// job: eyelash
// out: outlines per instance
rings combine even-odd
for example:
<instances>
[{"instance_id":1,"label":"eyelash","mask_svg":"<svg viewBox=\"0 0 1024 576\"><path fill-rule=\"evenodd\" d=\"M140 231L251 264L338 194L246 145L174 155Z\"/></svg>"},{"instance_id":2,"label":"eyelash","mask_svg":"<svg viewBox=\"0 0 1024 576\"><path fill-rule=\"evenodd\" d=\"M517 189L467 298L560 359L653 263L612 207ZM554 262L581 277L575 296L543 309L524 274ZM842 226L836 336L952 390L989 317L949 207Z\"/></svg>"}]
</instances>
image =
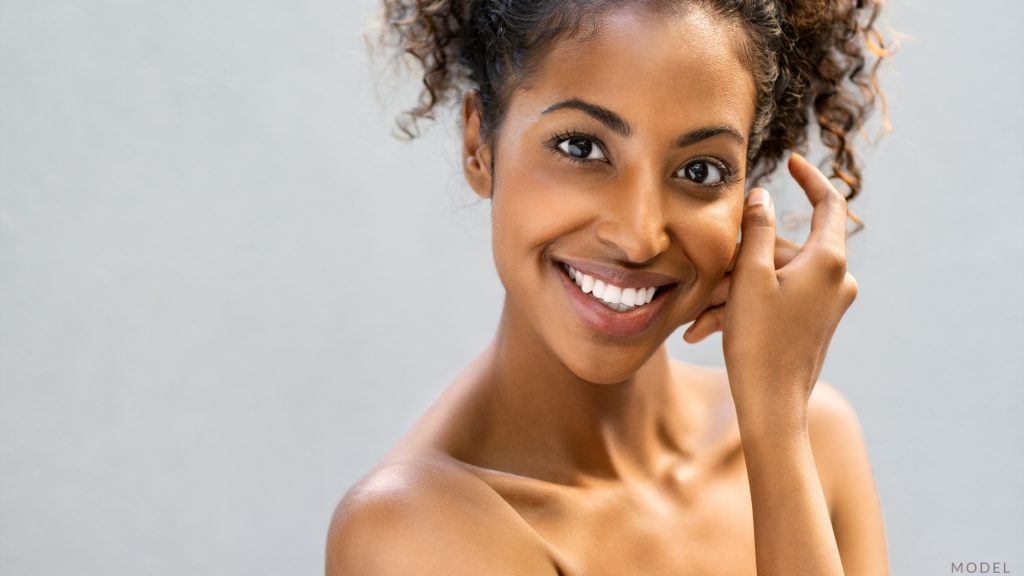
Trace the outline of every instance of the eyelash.
<instances>
[{"instance_id":1,"label":"eyelash","mask_svg":"<svg viewBox=\"0 0 1024 576\"><path fill-rule=\"evenodd\" d=\"M553 134L548 141L549 148L561 159L566 160L578 165L588 165L602 160L589 160L576 157L565 153L557 146L563 141L574 138L587 140L598 146L604 153L604 146L598 138L589 134L576 130L569 130ZM735 183L739 178L735 170L721 160L709 157L698 157L689 161L685 166L697 161L711 163L722 172L722 180L715 184L708 184L693 183L711 189L717 189Z\"/></svg>"}]
</instances>

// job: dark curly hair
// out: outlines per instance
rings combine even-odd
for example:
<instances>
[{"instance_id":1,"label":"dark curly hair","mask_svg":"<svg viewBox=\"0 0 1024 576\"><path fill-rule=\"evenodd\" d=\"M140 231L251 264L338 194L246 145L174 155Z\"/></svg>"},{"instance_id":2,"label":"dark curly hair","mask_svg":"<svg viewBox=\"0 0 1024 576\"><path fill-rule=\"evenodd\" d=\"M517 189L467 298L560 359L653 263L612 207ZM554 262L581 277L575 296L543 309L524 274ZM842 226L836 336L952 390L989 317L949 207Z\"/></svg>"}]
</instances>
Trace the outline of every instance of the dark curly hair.
<instances>
[{"instance_id":1,"label":"dark curly hair","mask_svg":"<svg viewBox=\"0 0 1024 576\"><path fill-rule=\"evenodd\" d=\"M806 151L811 114L819 126L822 143L830 149L832 177L841 179L847 186L846 198L851 201L862 188L861 171L853 145L854 134L862 130L877 100L882 101L884 129L890 130L884 94L877 83L878 65L891 53L875 24L884 0L636 0L654 9L669 10L695 4L742 25L746 33L740 55L753 76L756 87L756 110L747 157L747 176L752 187L773 173L786 150ZM372 48L376 43L396 51L396 57L409 56L423 71L423 88L416 105L402 113L395 122L407 140L420 135L419 119L434 119L434 108L458 98L465 87L477 89L482 107L482 137L489 138L500 125L513 89L527 78L549 46L557 39L576 35L585 24L596 25L598 15L609 8L625 4L628 0L382 0L381 27L365 36ZM862 228L861 220L851 213L850 217ZM868 55L876 56L868 68Z\"/></svg>"}]
</instances>

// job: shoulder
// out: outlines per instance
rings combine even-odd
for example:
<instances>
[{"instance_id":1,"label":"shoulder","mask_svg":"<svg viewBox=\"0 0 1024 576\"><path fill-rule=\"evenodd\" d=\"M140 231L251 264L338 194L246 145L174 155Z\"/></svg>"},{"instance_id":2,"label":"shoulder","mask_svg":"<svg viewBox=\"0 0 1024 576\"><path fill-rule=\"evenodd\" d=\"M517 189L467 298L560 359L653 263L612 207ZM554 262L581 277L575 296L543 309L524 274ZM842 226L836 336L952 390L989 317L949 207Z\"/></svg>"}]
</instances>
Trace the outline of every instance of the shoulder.
<instances>
[{"instance_id":1,"label":"shoulder","mask_svg":"<svg viewBox=\"0 0 1024 576\"><path fill-rule=\"evenodd\" d=\"M854 406L838 388L827 381L818 380L808 400L808 431L817 472L838 536L850 541L854 532L869 534L875 539L880 521L880 507L860 420ZM713 376L703 381L710 384L709 390L718 390L717 395L724 398L729 396L728 372L723 368L685 364L691 375L703 374ZM734 430L733 442L740 443L739 430Z\"/></svg>"},{"instance_id":2,"label":"shoulder","mask_svg":"<svg viewBox=\"0 0 1024 576\"><path fill-rule=\"evenodd\" d=\"M850 434L860 434L860 427L857 414L852 404L840 390L833 385L825 381L819 380L812 391L808 403L808 423L810 427L816 428L819 436L824 436L823 440L830 440L834 441Z\"/></svg>"},{"instance_id":3,"label":"shoulder","mask_svg":"<svg viewBox=\"0 0 1024 576\"><path fill-rule=\"evenodd\" d=\"M832 385L819 381L812 392L808 407L808 426L814 459L828 504L830 518L846 574L888 574L887 546L882 508L858 416L849 400Z\"/></svg>"},{"instance_id":4,"label":"shoulder","mask_svg":"<svg viewBox=\"0 0 1024 576\"><path fill-rule=\"evenodd\" d=\"M467 470L453 463L437 460L393 463L373 471L350 488L336 508L328 534L326 568L327 576L339 576L351 574L387 576L393 574L453 575L485 573L512 576L519 574L553 574L552 565L535 535L524 522L490 487Z\"/></svg>"},{"instance_id":5,"label":"shoulder","mask_svg":"<svg viewBox=\"0 0 1024 576\"><path fill-rule=\"evenodd\" d=\"M848 451L861 441L861 428L855 408L842 392L830 383L819 380L812 391L808 403L808 427L812 442L828 451L824 456Z\"/></svg>"},{"instance_id":6,"label":"shoulder","mask_svg":"<svg viewBox=\"0 0 1024 576\"><path fill-rule=\"evenodd\" d=\"M866 458L860 424L855 408L842 392L829 382L818 380L808 400L807 416L808 420L808 430L815 462L824 493L831 509L836 499L835 495L842 489L840 483L851 468L863 466L860 461ZM723 402L731 403L731 393L727 370L723 367L703 366L692 364L679 365L686 369L693 380L701 383L709 398L719 398ZM740 438L737 428L731 440L738 445ZM711 406L720 404L712 401Z\"/></svg>"},{"instance_id":7,"label":"shoulder","mask_svg":"<svg viewBox=\"0 0 1024 576\"><path fill-rule=\"evenodd\" d=\"M694 393L706 409L714 411L724 404L732 404L731 388L727 371L724 366L714 366L685 362L671 357L671 363L679 381L687 387L689 392Z\"/></svg>"},{"instance_id":8,"label":"shoulder","mask_svg":"<svg viewBox=\"0 0 1024 576\"><path fill-rule=\"evenodd\" d=\"M859 441L861 433L858 417L854 407L838 388L826 381L820 379L813 389L808 401L808 425L813 443L822 448L843 450L850 447L852 441ZM731 402L731 391L728 374L725 367L690 364L672 359L675 365L688 380L696 385L705 398L709 400L707 405L717 407L723 402Z\"/></svg>"},{"instance_id":9,"label":"shoulder","mask_svg":"<svg viewBox=\"0 0 1024 576\"><path fill-rule=\"evenodd\" d=\"M855 408L842 392L830 383L819 380L812 391L808 404L808 430L814 456L822 486L831 509L835 509L835 505L845 488L843 483L851 479L851 472L862 465L862 461L866 461L866 449L859 419Z\"/></svg>"}]
</instances>

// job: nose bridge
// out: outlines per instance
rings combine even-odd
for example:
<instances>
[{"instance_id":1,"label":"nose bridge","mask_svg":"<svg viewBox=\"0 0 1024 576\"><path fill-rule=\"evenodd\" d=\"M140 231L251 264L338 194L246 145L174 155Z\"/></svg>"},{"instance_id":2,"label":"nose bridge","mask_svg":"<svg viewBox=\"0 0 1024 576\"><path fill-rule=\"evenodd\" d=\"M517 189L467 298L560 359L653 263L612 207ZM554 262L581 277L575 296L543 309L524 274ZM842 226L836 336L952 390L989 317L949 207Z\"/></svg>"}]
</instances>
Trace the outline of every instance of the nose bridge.
<instances>
[{"instance_id":1,"label":"nose bridge","mask_svg":"<svg viewBox=\"0 0 1024 576\"><path fill-rule=\"evenodd\" d=\"M606 204L602 218L596 226L597 235L603 240L617 246L630 261L639 263L648 261L666 249L670 240L666 228L666 222L663 207L663 185L656 170L645 169L636 171L635 175L622 179L622 184Z\"/></svg>"}]
</instances>

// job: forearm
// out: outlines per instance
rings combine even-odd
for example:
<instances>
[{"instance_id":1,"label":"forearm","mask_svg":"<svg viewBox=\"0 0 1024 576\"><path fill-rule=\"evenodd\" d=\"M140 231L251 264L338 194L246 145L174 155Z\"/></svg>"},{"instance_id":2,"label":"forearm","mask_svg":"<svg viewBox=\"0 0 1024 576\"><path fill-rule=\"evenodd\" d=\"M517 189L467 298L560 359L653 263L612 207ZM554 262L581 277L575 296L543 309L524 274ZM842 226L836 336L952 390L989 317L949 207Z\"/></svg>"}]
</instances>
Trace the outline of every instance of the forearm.
<instances>
[{"instance_id":1,"label":"forearm","mask_svg":"<svg viewBox=\"0 0 1024 576\"><path fill-rule=\"evenodd\" d=\"M843 569L827 506L815 466L805 418L780 420L747 416L739 421L752 500L757 572L758 576L842 576Z\"/></svg>"}]
</instances>

